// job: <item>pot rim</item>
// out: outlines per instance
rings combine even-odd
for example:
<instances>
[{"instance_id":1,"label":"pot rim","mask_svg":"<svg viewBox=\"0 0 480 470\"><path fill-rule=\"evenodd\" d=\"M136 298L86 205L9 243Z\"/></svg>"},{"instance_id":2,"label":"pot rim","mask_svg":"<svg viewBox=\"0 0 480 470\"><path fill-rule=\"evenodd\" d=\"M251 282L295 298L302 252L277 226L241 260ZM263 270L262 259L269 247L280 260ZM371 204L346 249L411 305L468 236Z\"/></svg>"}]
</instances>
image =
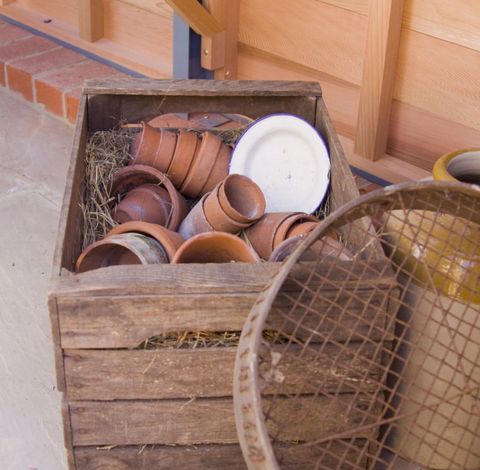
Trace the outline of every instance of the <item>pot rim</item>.
<instances>
[{"instance_id":1,"label":"pot rim","mask_svg":"<svg viewBox=\"0 0 480 470\"><path fill-rule=\"evenodd\" d=\"M451 170L449 167L453 160L465 154L472 153L479 153L479 159L480 157L480 148L464 148L466 149L461 149L454 152L448 153L439 158L435 163L432 170L433 178L438 181L450 181L461 182L461 180L452 175Z\"/></svg>"}]
</instances>

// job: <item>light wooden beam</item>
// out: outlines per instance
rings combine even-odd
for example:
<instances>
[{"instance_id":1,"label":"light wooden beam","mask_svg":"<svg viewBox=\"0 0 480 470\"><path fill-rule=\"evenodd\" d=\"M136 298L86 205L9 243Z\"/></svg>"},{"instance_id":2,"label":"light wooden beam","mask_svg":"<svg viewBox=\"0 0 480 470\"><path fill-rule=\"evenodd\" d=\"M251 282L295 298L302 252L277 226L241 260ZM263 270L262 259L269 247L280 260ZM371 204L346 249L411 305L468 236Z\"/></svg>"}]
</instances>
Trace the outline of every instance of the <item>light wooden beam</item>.
<instances>
[{"instance_id":1,"label":"light wooden beam","mask_svg":"<svg viewBox=\"0 0 480 470\"><path fill-rule=\"evenodd\" d=\"M240 0L204 0L204 4L210 13L224 25L225 29L224 63L222 67L214 70L214 79L235 79L237 75L238 37L239 15ZM208 44L202 39L202 53L208 48Z\"/></svg>"},{"instance_id":2,"label":"light wooden beam","mask_svg":"<svg viewBox=\"0 0 480 470\"><path fill-rule=\"evenodd\" d=\"M355 153L374 161L386 153L390 112L394 89L395 75L400 39L404 0L369 0L368 22L366 44L366 51L364 57L363 71L355 146Z\"/></svg>"},{"instance_id":3,"label":"light wooden beam","mask_svg":"<svg viewBox=\"0 0 480 470\"><path fill-rule=\"evenodd\" d=\"M94 42L100 39L104 36L104 11L103 0L79 0L79 33L81 38L90 42Z\"/></svg>"}]
</instances>

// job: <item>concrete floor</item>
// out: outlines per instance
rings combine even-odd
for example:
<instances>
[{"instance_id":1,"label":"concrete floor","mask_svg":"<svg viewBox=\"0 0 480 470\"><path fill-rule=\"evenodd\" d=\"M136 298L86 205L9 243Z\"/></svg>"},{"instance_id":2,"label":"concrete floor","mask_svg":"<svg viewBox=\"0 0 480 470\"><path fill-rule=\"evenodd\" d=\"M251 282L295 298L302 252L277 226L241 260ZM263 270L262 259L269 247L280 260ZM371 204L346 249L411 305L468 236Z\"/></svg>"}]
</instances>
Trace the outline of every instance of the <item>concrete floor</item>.
<instances>
[{"instance_id":1,"label":"concrete floor","mask_svg":"<svg viewBox=\"0 0 480 470\"><path fill-rule=\"evenodd\" d=\"M51 117L0 88L0 349L0 469L5 470L54 470L66 468L60 410L60 394L56 391L52 342L46 300L46 293L49 279L65 176L69 158L73 128Z\"/></svg>"}]
</instances>

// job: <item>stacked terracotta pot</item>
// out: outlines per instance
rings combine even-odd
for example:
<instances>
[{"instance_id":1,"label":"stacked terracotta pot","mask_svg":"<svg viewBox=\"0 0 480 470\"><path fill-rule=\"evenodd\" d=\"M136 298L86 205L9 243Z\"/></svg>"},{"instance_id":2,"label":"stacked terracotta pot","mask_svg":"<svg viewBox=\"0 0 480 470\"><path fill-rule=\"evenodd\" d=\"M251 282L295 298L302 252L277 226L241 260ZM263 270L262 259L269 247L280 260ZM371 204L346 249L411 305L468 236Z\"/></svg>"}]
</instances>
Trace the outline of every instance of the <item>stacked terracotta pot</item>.
<instances>
[{"instance_id":1,"label":"stacked terracotta pot","mask_svg":"<svg viewBox=\"0 0 480 470\"><path fill-rule=\"evenodd\" d=\"M158 129L142 122L142 129L131 144L131 164L114 173L111 195L116 202L111 211L112 217L119 225L112 229L105 238L87 247L77 260L76 270L81 272L105 266L125 264L255 262L262 260L281 261L293 251L300 241L318 225L318 219L311 215L299 212L278 212L265 214L266 201L260 187L246 176L228 173L231 148L212 132Z\"/></svg>"}]
</instances>

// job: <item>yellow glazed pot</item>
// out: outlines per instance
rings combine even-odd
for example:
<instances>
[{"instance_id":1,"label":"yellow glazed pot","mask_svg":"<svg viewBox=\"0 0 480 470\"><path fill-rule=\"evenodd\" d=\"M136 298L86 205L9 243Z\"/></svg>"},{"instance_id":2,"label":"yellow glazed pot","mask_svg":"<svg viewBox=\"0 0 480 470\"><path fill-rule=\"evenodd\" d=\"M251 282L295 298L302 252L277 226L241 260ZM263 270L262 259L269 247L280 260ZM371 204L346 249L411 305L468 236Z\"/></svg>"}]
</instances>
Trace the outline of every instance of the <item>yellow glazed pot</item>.
<instances>
[{"instance_id":1,"label":"yellow glazed pot","mask_svg":"<svg viewBox=\"0 0 480 470\"><path fill-rule=\"evenodd\" d=\"M404 343L401 349L404 362L398 396L397 425L390 444L402 457L431 469L479 469L480 424L480 229L478 225L452 216L431 211L411 211L406 219L402 211L394 211L388 222L389 241L394 245L393 261L406 273L399 281L404 285L403 302L397 317L408 325ZM433 172L434 180L480 182L480 149L459 151L445 156L436 162Z\"/></svg>"}]
</instances>

